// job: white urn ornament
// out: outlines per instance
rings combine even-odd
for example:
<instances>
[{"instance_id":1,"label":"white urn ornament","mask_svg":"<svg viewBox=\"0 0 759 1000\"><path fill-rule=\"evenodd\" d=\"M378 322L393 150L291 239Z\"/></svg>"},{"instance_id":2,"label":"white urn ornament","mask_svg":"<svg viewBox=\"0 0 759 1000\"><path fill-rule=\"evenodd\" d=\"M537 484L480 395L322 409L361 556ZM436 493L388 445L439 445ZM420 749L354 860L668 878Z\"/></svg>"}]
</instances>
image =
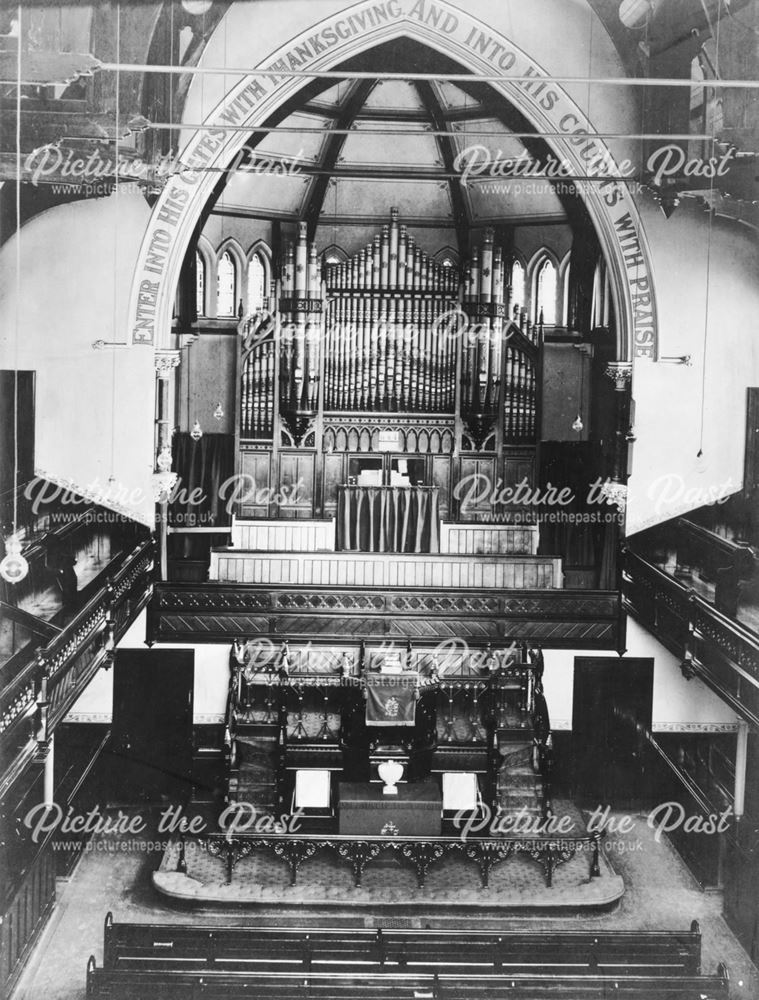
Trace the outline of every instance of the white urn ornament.
<instances>
[{"instance_id":1,"label":"white urn ornament","mask_svg":"<svg viewBox=\"0 0 759 1000\"><path fill-rule=\"evenodd\" d=\"M379 764L378 769L378 773L385 785L383 789L383 794L388 795L398 795L398 790L397 785L404 773L404 768L402 764L393 760L387 760Z\"/></svg>"}]
</instances>

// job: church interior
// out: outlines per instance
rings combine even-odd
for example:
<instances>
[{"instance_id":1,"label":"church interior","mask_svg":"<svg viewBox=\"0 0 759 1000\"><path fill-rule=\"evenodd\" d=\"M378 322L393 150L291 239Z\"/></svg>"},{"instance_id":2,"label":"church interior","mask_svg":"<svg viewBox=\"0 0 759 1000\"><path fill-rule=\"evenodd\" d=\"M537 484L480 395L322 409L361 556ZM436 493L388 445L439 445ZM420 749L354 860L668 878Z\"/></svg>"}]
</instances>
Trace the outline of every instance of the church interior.
<instances>
[{"instance_id":1,"label":"church interior","mask_svg":"<svg viewBox=\"0 0 759 1000\"><path fill-rule=\"evenodd\" d=\"M13 1000L96 998L434 998L705 1000L759 997L759 188L759 0L120 0L26 0L0 9L0 608L0 992Z\"/></svg>"}]
</instances>

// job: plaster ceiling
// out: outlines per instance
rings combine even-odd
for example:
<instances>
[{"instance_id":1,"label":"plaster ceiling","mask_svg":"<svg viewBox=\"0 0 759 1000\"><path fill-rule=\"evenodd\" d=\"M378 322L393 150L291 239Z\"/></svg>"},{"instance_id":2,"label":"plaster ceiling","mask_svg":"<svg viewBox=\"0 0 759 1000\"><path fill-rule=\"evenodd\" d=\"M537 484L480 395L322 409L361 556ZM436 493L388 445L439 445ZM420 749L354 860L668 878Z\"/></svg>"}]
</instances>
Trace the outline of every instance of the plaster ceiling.
<instances>
[{"instance_id":1,"label":"plaster ceiling","mask_svg":"<svg viewBox=\"0 0 759 1000\"><path fill-rule=\"evenodd\" d=\"M450 229L530 220L533 224L565 222L565 208L548 183L521 187L491 176L502 161L528 155L523 139L516 136L508 123L513 111L491 93L481 99L454 84L371 80L338 83L298 104L256 143L254 159L230 177L219 203L224 210L287 221L309 220L311 227L358 225L376 227L387 221L390 206L396 206L407 224ZM459 158L473 143L483 148L490 162L482 175L462 180Z\"/></svg>"}]
</instances>

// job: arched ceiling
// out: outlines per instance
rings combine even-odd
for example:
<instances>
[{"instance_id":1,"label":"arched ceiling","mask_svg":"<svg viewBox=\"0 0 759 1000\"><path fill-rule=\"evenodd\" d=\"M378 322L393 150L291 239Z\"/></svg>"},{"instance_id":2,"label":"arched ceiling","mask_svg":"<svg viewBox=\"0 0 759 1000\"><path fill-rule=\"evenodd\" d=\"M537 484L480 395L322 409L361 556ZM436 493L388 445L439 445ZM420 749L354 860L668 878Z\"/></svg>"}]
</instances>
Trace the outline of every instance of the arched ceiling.
<instances>
[{"instance_id":1,"label":"arched ceiling","mask_svg":"<svg viewBox=\"0 0 759 1000\"><path fill-rule=\"evenodd\" d=\"M469 231L487 225L560 224L568 221L567 200L576 201L576 195L557 195L549 183L509 183L496 175L510 160L543 158L548 149L516 110L484 84L368 79L355 79L306 88L278 117L271 130L250 137L251 157L220 186L215 211L290 222L307 221L310 233L322 246L337 241L331 238L345 227L376 228L387 221L390 206L397 207L406 225L452 232L460 250L466 251ZM420 65L420 47L396 43L367 52L344 68L372 72L382 66L389 72ZM423 71L462 73L462 68L428 49L422 56ZM488 165L480 176L464 176L462 162L476 144L478 162Z\"/></svg>"}]
</instances>

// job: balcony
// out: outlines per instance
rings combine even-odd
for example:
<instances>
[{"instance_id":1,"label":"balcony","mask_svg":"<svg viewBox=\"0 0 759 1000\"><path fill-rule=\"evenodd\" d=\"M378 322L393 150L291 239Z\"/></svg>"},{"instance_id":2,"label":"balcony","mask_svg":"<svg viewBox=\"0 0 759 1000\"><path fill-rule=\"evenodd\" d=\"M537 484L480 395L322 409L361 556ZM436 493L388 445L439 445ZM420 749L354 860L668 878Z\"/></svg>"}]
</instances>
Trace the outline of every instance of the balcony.
<instances>
[{"instance_id":1,"label":"balcony","mask_svg":"<svg viewBox=\"0 0 759 1000\"><path fill-rule=\"evenodd\" d=\"M230 637L241 636L278 640L291 639L327 643L358 639L432 642L462 640L474 647L506 641L526 642L555 648L624 649L624 623L618 591L443 588L309 585L295 588L286 584L256 584L211 582L203 584L156 583L148 611L147 642L228 643Z\"/></svg>"},{"instance_id":2,"label":"balcony","mask_svg":"<svg viewBox=\"0 0 759 1000\"><path fill-rule=\"evenodd\" d=\"M49 738L148 599L153 567L153 544L142 526L90 504L57 522L54 518L28 526L22 536L26 542L23 553L29 564L29 575L15 586L7 585L0 601L0 757L5 765L0 775L0 789L6 790L33 757L38 741Z\"/></svg>"},{"instance_id":3,"label":"balcony","mask_svg":"<svg viewBox=\"0 0 759 1000\"><path fill-rule=\"evenodd\" d=\"M759 637L753 630L724 614L694 589L658 568L642 556L629 550L624 553L623 570L623 600L625 608L675 655L683 660L683 673L698 676L740 715L754 726L759 726Z\"/></svg>"}]
</instances>

